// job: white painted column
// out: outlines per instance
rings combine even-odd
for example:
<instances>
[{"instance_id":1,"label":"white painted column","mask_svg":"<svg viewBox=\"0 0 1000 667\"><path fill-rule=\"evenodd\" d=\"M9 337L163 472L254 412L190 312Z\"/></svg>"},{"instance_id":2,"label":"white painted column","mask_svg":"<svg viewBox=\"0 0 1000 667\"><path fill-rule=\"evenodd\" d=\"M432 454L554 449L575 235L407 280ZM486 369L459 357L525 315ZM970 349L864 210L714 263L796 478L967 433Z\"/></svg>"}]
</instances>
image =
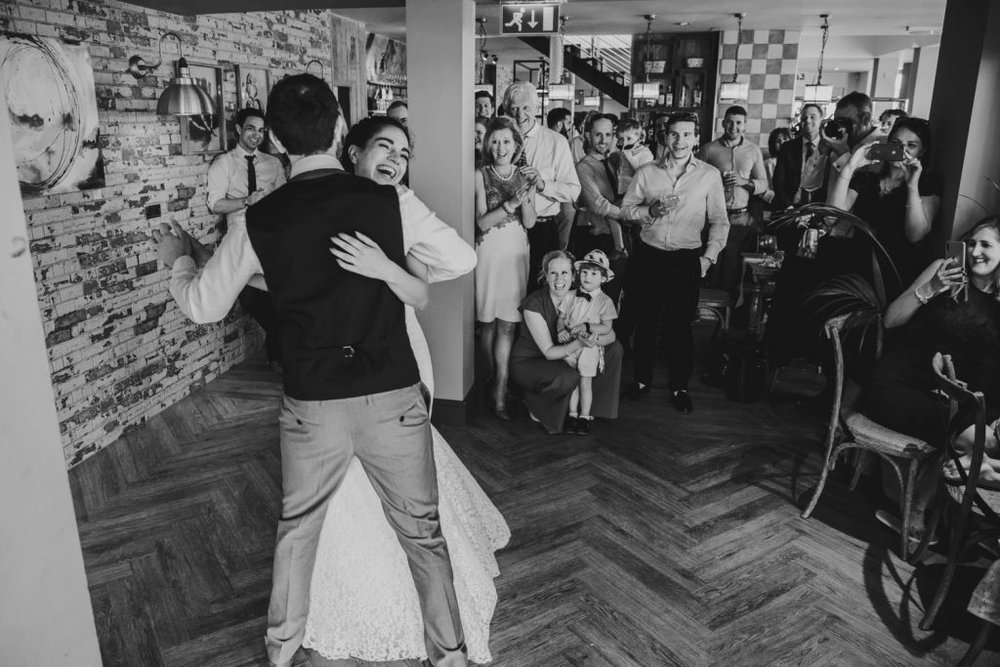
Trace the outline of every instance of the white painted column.
<instances>
[{"instance_id":1,"label":"white painted column","mask_svg":"<svg viewBox=\"0 0 1000 667\"><path fill-rule=\"evenodd\" d=\"M871 97L876 98L891 98L896 96L896 82L901 64L901 55L898 53L885 55L875 59L875 77L872 83L872 92Z\"/></svg>"},{"instance_id":2,"label":"white painted column","mask_svg":"<svg viewBox=\"0 0 1000 667\"><path fill-rule=\"evenodd\" d=\"M475 7L473 0L410 0L407 6L407 61L409 124L414 139L414 159L411 165L410 185L418 196L443 220L458 230L466 242L473 243L474 215L474 123ZM419 315L431 350L434 367L436 397L449 402L464 401L473 381L474 276L470 274L457 280L433 286L429 307ZM439 403L438 415L444 406Z\"/></svg>"},{"instance_id":3,"label":"white painted column","mask_svg":"<svg viewBox=\"0 0 1000 667\"><path fill-rule=\"evenodd\" d=\"M0 210L0 437L4 459L0 467L0 613L0 662L4 665L39 665L75 667L100 667L100 655L62 447L38 302L27 232L16 173L7 114L0 114L0 200L6 204Z\"/></svg>"},{"instance_id":4,"label":"white painted column","mask_svg":"<svg viewBox=\"0 0 1000 667\"><path fill-rule=\"evenodd\" d=\"M913 82L910 115L922 118L928 118L930 111L938 60L940 49L939 45L916 48L913 64L914 71L911 76Z\"/></svg>"}]
</instances>

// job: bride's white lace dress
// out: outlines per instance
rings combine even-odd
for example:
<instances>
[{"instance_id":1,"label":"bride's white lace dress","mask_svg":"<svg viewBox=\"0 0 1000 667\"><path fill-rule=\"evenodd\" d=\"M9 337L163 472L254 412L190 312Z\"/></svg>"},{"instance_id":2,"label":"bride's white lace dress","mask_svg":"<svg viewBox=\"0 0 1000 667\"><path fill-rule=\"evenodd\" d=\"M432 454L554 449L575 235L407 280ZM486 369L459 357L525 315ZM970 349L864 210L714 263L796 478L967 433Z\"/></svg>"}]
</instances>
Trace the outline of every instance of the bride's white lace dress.
<instances>
[{"instance_id":1,"label":"bride's white lace dress","mask_svg":"<svg viewBox=\"0 0 1000 667\"><path fill-rule=\"evenodd\" d=\"M318 546L310 591L310 607L304 644L330 659L356 658L371 661L388 661L427 657L419 604L406 557L384 515L378 496L356 458L329 505ZM481 664L493 660L488 647L489 629L497 598L493 580L499 573L494 551L505 546L511 534L505 520L437 430L431 427L439 488L439 507L442 530L449 546L457 598L470 660ZM430 357L425 338L411 308L407 307L407 327L423 382L433 391Z\"/></svg>"}]
</instances>

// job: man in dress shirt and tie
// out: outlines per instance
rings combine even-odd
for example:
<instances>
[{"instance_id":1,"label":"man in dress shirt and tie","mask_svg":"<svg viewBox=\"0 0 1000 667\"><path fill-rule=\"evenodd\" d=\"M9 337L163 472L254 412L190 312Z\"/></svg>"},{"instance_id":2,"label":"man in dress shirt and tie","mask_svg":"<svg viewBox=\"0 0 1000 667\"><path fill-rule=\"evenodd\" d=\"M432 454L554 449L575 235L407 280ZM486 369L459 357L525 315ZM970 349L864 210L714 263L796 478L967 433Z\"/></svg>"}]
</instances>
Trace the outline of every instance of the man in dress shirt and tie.
<instances>
[{"instance_id":1,"label":"man in dress shirt and tie","mask_svg":"<svg viewBox=\"0 0 1000 667\"><path fill-rule=\"evenodd\" d=\"M209 211L227 216L227 230L245 225L246 209L286 182L283 165L277 158L258 150L265 137L265 125L263 113L258 109L246 108L237 112L233 122L237 133L237 144L234 149L217 157L208 169L207 200ZM257 276L240 294L239 303L261 326L265 333L265 346L268 360L276 370L281 362L281 349L274 309L267 296L262 276Z\"/></svg>"},{"instance_id":2,"label":"man in dress shirt and tie","mask_svg":"<svg viewBox=\"0 0 1000 667\"><path fill-rule=\"evenodd\" d=\"M816 201L825 202L828 177L829 147L821 141L820 130L823 120L823 110L818 104L808 103L802 107L800 114L800 129L798 137L783 144L777 156L773 180L773 188L775 195L772 201L772 208L779 212L791 207L796 207Z\"/></svg>"},{"instance_id":3,"label":"man in dress shirt and tie","mask_svg":"<svg viewBox=\"0 0 1000 667\"><path fill-rule=\"evenodd\" d=\"M580 185L568 143L564 136L541 125L536 121L537 95L535 87L529 82L513 82L504 93L504 106L506 113L514 119L524 139L524 150L518 163L521 172L535 189L535 206L538 216L534 227L528 231L530 253L529 286L539 285L538 278L542 257L550 250L567 248L572 222L561 217L561 203L575 201L580 193Z\"/></svg>"},{"instance_id":4,"label":"man in dress shirt and tie","mask_svg":"<svg viewBox=\"0 0 1000 667\"><path fill-rule=\"evenodd\" d=\"M573 250L578 257L582 257L592 250L599 249L610 257L620 257L622 248L618 247L622 239L621 222L621 211L617 203L617 174L607 160L615 139L613 120L609 115L599 114L591 117L583 130L589 139L589 151L577 164L576 168L581 186L581 201L584 207L579 216L580 223ZM609 296L616 305L621 291L621 277L616 278L602 286L602 291ZM624 262L612 260L612 270L617 277L623 275Z\"/></svg>"},{"instance_id":5,"label":"man in dress shirt and tie","mask_svg":"<svg viewBox=\"0 0 1000 667\"><path fill-rule=\"evenodd\" d=\"M721 286L735 295L740 281L741 248L747 236L754 232L754 222L749 209L750 195L763 194L767 189L767 176L760 147L745 139L747 112L743 106L731 106L725 112L722 124L724 132L721 137L704 145L699 154L699 158L718 169L722 175L730 227L726 248L721 260Z\"/></svg>"},{"instance_id":6,"label":"man in dress shirt and tie","mask_svg":"<svg viewBox=\"0 0 1000 667\"><path fill-rule=\"evenodd\" d=\"M688 414L693 408L687 387L693 370L694 349L691 325L696 315L701 280L725 247L730 226L721 175L716 168L694 157L699 137L699 117L692 113L675 113L658 119L655 130L666 151L662 158L640 167L623 199L621 210L623 219L639 221L643 228L626 276L624 308L632 313L635 323L634 360L634 383L625 391L624 398L634 401L651 387L658 324L662 313L672 405L679 411ZM708 226L708 241L703 244L702 231Z\"/></svg>"}]
</instances>

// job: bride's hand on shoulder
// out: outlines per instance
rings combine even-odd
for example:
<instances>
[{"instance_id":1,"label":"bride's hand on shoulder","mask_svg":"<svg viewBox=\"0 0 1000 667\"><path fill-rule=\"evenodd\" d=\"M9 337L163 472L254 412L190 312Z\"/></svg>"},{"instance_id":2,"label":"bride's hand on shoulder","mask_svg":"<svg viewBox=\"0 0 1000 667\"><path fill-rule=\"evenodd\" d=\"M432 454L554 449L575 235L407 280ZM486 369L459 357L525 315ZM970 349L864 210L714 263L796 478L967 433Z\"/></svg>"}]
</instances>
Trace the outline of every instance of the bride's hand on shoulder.
<instances>
[{"instance_id":1,"label":"bride's hand on shoulder","mask_svg":"<svg viewBox=\"0 0 1000 667\"><path fill-rule=\"evenodd\" d=\"M379 280L386 280L390 275L390 271L395 265L374 241L360 232L354 234L340 233L330 239L333 245L329 250L337 259L338 264L344 269L356 274Z\"/></svg>"}]
</instances>

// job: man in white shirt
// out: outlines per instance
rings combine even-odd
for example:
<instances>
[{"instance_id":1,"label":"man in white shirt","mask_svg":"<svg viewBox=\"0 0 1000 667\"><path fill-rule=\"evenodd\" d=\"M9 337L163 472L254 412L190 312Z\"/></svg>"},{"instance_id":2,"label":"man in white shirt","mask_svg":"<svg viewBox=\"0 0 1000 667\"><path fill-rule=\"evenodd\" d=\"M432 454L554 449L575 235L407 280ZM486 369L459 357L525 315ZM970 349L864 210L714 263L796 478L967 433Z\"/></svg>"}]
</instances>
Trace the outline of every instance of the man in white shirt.
<instances>
[{"instance_id":1,"label":"man in white shirt","mask_svg":"<svg viewBox=\"0 0 1000 667\"><path fill-rule=\"evenodd\" d=\"M694 349L691 325L695 319L701 280L725 247L730 226L721 176L717 169L693 156L699 138L699 117L692 113L676 113L657 120L656 131L666 151L662 158L639 169L621 203L622 219L641 222L643 229L626 273L624 308L635 322L634 381L622 397L633 401L650 390L658 327L662 316L672 405L681 413L690 413L693 407L687 390L693 369ZM707 242L703 242L702 235L707 226Z\"/></svg>"},{"instance_id":2,"label":"man in white shirt","mask_svg":"<svg viewBox=\"0 0 1000 667\"><path fill-rule=\"evenodd\" d=\"M235 227L244 226L246 209L286 182L283 166L277 158L258 150L265 137L265 123L263 113L257 109L246 108L235 113L234 124L237 134L237 145L233 150L217 156L210 166L208 174L207 203L210 212L226 215L227 233ZM267 297L262 277L258 277L241 292L239 300L244 309L260 324L265 333L265 347L268 360L277 371L281 361L281 349L274 309Z\"/></svg>"},{"instance_id":3,"label":"man in white shirt","mask_svg":"<svg viewBox=\"0 0 1000 667\"><path fill-rule=\"evenodd\" d=\"M530 82L513 82L504 93L504 106L506 113L514 119L524 139L524 151L518 162L520 171L535 189L535 205L538 216L534 227L528 231L530 254L529 285L539 285L538 278L542 257L551 250L567 248L572 222L561 218L561 203L575 202L580 193L580 184L567 140L560 134L540 125L536 120L537 102L537 91Z\"/></svg>"},{"instance_id":4,"label":"man in white shirt","mask_svg":"<svg viewBox=\"0 0 1000 667\"><path fill-rule=\"evenodd\" d=\"M745 138L747 111L743 106L734 105L726 109L722 123L724 134L716 140L708 143L701 148L698 157L719 170L722 175L730 227L727 243L721 262L721 286L735 295L740 281L741 251L744 241L754 230L754 222L749 208L750 196L763 194L767 189L767 176L760 147Z\"/></svg>"}]
</instances>

